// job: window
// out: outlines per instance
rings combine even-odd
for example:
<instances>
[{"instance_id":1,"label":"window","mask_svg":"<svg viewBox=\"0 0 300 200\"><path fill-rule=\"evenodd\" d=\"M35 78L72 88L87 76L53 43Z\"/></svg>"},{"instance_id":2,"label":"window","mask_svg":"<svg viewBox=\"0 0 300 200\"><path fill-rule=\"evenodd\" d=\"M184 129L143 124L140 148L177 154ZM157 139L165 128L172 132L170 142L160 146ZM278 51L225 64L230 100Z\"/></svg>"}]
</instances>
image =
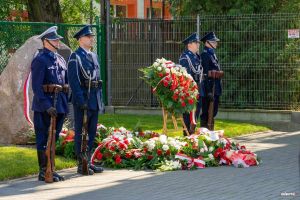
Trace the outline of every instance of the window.
<instances>
[{"instance_id":1,"label":"window","mask_svg":"<svg viewBox=\"0 0 300 200\"><path fill-rule=\"evenodd\" d=\"M153 19L162 18L162 10L159 8L152 8L153 13L152 18ZM147 18L150 19L150 8L147 8Z\"/></svg>"},{"instance_id":2,"label":"window","mask_svg":"<svg viewBox=\"0 0 300 200\"><path fill-rule=\"evenodd\" d=\"M111 10L113 11L113 15L114 17L125 18L127 17L127 6L125 5L111 5Z\"/></svg>"}]
</instances>

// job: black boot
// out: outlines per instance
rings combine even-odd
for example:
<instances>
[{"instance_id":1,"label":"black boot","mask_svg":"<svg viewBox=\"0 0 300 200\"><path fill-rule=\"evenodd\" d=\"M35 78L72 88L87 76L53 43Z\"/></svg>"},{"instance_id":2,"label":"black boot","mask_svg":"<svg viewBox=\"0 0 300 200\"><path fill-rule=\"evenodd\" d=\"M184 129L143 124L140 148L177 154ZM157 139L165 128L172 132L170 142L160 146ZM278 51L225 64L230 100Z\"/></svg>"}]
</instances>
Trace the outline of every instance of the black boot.
<instances>
[{"instance_id":1,"label":"black boot","mask_svg":"<svg viewBox=\"0 0 300 200\"><path fill-rule=\"evenodd\" d=\"M44 150L37 150L38 159L39 167L39 171L38 180L41 181L45 181L45 177L47 164L47 160L46 155ZM53 181L56 182L60 181L60 178L56 177L55 174L55 173L58 174L55 171L53 174Z\"/></svg>"},{"instance_id":2,"label":"black boot","mask_svg":"<svg viewBox=\"0 0 300 200\"><path fill-rule=\"evenodd\" d=\"M46 165L46 160L45 151L41 150L37 150L37 154L38 158L39 169L38 180L41 181L45 181L45 177Z\"/></svg>"},{"instance_id":3,"label":"black boot","mask_svg":"<svg viewBox=\"0 0 300 200\"><path fill-rule=\"evenodd\" d=\"M89 169L93 170L94 173L102 173L104 170L102 167L94 165L93 163L92 165L91 159L91 155L92 157L91 152L88 152L88 159L89 165Z\"/></svg>"},{"instance_id":4,"label":"black boot","mask_svg":"<svg viewBox=\"0 0 300 200\"><path fill-rule=\"evenodd\" d=\"M65 179L65 177L60 175L56 172L54 170L53 175L53 180L55 178L59 180L60 181L64 181Z\"/></svg>"},{"instance_id":5,"label":"black boot","mask_svg":"<svg viewBox=\"0 0 300 200\"><path fill-rule=\"evenodd\" d=\"M208 128L208 121L204 120L201 120L200 123L200 127L207 128Z\"/></svg>"},{"instance_id":6,"label":"black boot","mask_svg":"<svg viewBox=\"0 0 300 200\"><path fill-rule=\"evenodd\" d=\"M77 157L78 166L77 173L82 174L83 176L82 167L83 167L82 160L82 154L80 153ZM88 175L93 175L94 173L94 171L88 167Z\"/></svg>"}]
</instances>

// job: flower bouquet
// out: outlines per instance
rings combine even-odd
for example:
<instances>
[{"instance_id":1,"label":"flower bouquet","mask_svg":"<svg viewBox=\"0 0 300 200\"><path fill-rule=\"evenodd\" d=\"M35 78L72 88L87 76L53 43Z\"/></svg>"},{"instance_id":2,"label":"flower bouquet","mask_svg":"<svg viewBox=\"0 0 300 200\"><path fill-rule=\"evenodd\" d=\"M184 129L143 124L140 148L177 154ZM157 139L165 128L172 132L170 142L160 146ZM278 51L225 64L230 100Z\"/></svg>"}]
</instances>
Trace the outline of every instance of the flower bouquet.
<instances>
[{"instance_id":1,"label":"flower bouquet","mask_svg":"<svg viewBox=\"0 0 300 200\"><path fill-rule=\"evenodd\" d=\"M156 94L161 102L164 109L176 116L178 116L186 112L190 113L189 112L195 109L197 100L199 98L198 87L196 83L191 76L187 73L185 68L163 58L157 60L149 67L140 69L143 73L143 79L153 88L152 92Z\"/></svg>"}]
</instances>

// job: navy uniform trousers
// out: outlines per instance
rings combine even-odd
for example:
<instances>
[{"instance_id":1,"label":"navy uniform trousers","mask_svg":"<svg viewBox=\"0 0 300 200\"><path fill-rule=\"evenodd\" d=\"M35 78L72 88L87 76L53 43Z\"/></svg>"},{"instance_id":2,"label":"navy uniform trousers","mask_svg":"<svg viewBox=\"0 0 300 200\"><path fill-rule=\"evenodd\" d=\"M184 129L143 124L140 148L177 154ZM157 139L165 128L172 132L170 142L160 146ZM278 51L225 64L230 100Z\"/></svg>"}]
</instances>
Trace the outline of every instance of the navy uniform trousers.
<instances>
[{"instance_id":1,"label":"navy uniform trousers","mask_svg":"<svg viewBox=\"0 0 300 200\"><path fill-rule=\"evenodd\" d=\"M51 118L51 116L46 112L34 112L34 128L36 136L37 150L44 150L46 149L48 136ZM62 130L63 122L64 122L65 114L63 113L59 113L58 115L57 113L56 124L56 134L55 132L56 141L58 140L60 131Z\"/></svg>"}]
</instances>

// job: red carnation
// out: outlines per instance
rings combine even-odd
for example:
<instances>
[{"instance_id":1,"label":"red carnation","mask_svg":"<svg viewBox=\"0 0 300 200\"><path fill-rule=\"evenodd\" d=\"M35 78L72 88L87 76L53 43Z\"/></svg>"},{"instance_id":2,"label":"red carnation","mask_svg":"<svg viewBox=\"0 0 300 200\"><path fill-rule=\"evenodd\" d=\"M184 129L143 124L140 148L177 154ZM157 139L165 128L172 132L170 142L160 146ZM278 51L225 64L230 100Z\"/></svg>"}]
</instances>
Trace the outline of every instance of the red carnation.
<instances>
[{"instance_id":1,"label":"red carnation","mask_svg":"<svg viewBox=\"0 0 300 200\"><path fill-rule=\"evenodd\" d=\"M129 143L130 142L126 139L125 138L124 142L127 146Z\"/></svg>"},{"instance_id":2,"label":"red carnation","mask_svg":"<svg viewBox=\"0 0 300 200\"><path fill-rule=\"evenodd\" d=\"M127 152L125 156L125 157L129 159L130 157L131 159L132 153L131 152Z\"/></svg>"},{"instance_id":3,"label":"red carnation","mask_svg":"<svg viewBox=\"0 0 300 200\"><path fill-rule=\"evenodd\" d=\"M117 142L121 141L118 139L120 138L118 138L114 136L113 135L113 139Z\"/></svg>"},{"instance_id":4,"label":"red carnation","mask_svg":"<svg viewBox=\"0 0 300 200\"><path fill-rule=\"evenodd\" d=\"M163 73L158 73L159 78L160 77L163 77Z\"/></svg>"},{"instance_id":5,"label":"red carnation","mask_svg":"<svg viewBox=\"0 0 300 200\"><path fill-rule=\"evenodd\" d=\"M103 158L103 154L102 153L98 151L96 154L96 158L97 160L101 160Z\"/></svg>"},{"instance_id":6,"label":"red carnation","mask_svg":"<svg viewBox=\"0 0 300 200\"><path fill-rule=\"evenodd\" d=\"M171 154L170 150L168 149L165 154L168 156Z\"/></svg>"},{"instance_id":7,"label":"red carnation","mask_svg":"<svg viewBox=\"0 0 300 200\"><path fill-rule=\"evenodd\" d=\"M168 81L163 81L163 85L166 87L168 87L169 84Z\"/></svg>"},{"instance_id":8,"label":"red carnation","mask_svg":"<svg viewBox=\"0 0 300 200\"><path fill-rule=\"evenodd\" d=\"M194 100L193 99L189 99L188 102L188 103L192 105L194 102Z\"/></svg>"},{"instance_id":9,"label":"red carnation","mask_svg":"<svg viewBox=\"0 0 300 200\"><path fill-rule=\"evenodd\" d=\"M145 135L145 133L141 131L142 132L140 132L137 134L141 137L144 137Z\"/></svg>"},{"instance_id":10,"label":"red carnation","mask_svg":"<svg viewBox=\"0 0 300 200\"><path fill-rule=\"evenodd\" d=\"M153 158L153 156L152 155L148 155L147 158L148 160L152 160Z\"/></svg>"},{"instance_id":11,"label":"red carnation","mask_svg":"<svg viewBox=\"0 0 300 200\"><path fill-rule=\"evenodd\" d=\"M186 105L185 101L184 103L183 101L181 104L182 107L185 107Z\"/></svg>"},{"instance_id":12,"label":"red carnation","mask_svg":"<svg viewBox=\"0 0 300 200\"><path fill-rule=\"evenodd\" d=\"M116 155L115 158L115 162L116 164L120 164L122 160L120 156L121 155Z\"/></svg>"},{"instance_id":13,"label":"red carnation","mask_svg":"<svg viewBox=\"0 0 300 200\"><path fill-rule=\"evenodd\" d=\"M174 101L177 101L178 97L178 95L174 94L172 97Z\"/></svg>"},{"instance_id":14,"label":"red carnation","mask_svg":"<svg viewBox=\"0 0 300 200\"><path fill-rule=\"evenodd\" d=\"M161 149L157 149L157 155L160 156L162 155L162 150Z\"/></svg>"},{"instance_id":15,"label":"red carnation","mask_svg":"<svg viewBox=\"0 0 300 200\"><path fill-rule=\"evenodd\" d=\"M115 151L115 147L114 146L110 146L109 148L111 151Z\"/></svg>"},{"instance_id":16,"label":"red carnation","mask_svg":"<svg viewBox=\"0 0 300 200\"><path fill-rule=\"evenodd\" d=\"M125 149L126 147L124 143L120 142L119 145L120 150L121 149Z\"/></svg>"}]
</instances>

